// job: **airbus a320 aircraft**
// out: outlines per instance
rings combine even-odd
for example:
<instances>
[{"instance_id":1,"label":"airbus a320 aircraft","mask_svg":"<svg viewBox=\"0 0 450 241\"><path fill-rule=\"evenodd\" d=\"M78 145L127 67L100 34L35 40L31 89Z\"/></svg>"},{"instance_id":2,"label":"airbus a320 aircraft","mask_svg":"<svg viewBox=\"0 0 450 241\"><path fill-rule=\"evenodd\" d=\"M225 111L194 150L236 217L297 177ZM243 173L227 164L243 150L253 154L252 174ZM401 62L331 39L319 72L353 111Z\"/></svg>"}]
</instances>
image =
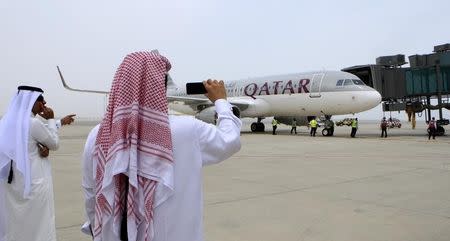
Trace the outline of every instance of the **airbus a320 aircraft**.
<instances>
[{"instance_id":1,"label":"airbus a320 aircraft","mask_svg":"<svg viewBox=\"0 0 450 241\"><path fill-rule=\"evenodd\" d=\"M251 124L251 131L264 131L265 127L261 120L266 117L275 116L279 122L289 125L294 117L298 124L306 123L307 118L313 116L352 114L368 110L378 105L381 101L381 95L374 89L366 85L356 76L347 72L335 71L313 72L254 78L232 81L225 81L225 86L227 90L228 100L233 105L233 111L241 117L257 118L257 121ZM211 123L215 121L215 114L214 105L204 95L187 95L184 87L177 86L169 76L167 95L170 108L178 112L195 116L199 119ZM65 88L75 91L108 94L107 91L84 90L71 88L65 82L61 72L58 68L61 79Z\"/></svg>"},{"instance_id":2,"label":"airbus a320 aircraft","mask_svg":"<svg viewBox=\"0 0 450 241\"><path fill-rule=\"evenodd\" d=\"M251 131L264 131L264 124L260 122L264 117L275 116L280 123L290 124L294 117L298 122L305 121L308 116L327 116L356 113L371 109L381 103L381 95L374 89L366 85L356 76L347 72L335 71L322 71L320 72L313 72L264 77L225 82L229 101L241 117L257 118L257 122L251 124ZM193 115L202 120L213 123L215 113L213 105L203 96L187 96L184 88L178 87L170 80L167 93L170 103L170 108L179 112Z\"/></svg>"}]
</instances>

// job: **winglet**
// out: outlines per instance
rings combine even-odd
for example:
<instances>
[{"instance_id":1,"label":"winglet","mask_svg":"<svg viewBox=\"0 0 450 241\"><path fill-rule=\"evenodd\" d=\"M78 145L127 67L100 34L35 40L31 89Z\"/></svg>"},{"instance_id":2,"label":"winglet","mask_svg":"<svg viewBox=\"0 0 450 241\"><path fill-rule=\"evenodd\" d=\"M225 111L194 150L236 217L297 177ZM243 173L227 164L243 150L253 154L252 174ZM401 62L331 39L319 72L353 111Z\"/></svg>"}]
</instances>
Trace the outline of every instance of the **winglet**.
<instances>
[{"instance_id":1,"label":"winglet","mask_svg":"<svg viewBox=\"0 0 450 241\"><path fill-rule=\"evenodd\" d=\"M71 90L70 86L69 88L68 85L66 83L61 71L60 70L59 66L57 66L57 69L62 82L63 86L68 89Z\"/></svg>"},{"instance_id":2,"label":"winglet","mask_svg":"<svg viewBox=\"0 0 450 241\"><path fill-rule=\"evenodd\" d=\"M57 69L61 80L64 87L65 88L71 91L83 92L88 93L106 94L109 94L109 92L107 91L87 90L79 89L72 88L68 86L65 80L59 67L58 65L57 68Z\"/></svg>"}]
</instances>

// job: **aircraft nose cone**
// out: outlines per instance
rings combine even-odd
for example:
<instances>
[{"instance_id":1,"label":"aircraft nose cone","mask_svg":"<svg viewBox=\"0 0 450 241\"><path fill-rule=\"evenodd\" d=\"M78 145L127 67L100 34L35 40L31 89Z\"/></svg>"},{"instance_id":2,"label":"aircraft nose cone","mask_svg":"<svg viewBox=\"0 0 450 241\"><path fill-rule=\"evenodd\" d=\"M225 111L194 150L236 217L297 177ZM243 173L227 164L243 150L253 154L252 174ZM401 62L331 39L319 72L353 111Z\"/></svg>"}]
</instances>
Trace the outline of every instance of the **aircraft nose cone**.
<instances>
[{"instance_id":1,"label":"aircraft nose cone","mask_svg":"<svg viewBox=\"0 0 450 241\"><path fill-rule=\"evenodd\" d=\"M367 98L368 96L368 101L367 101L369 109L375 107L381 103L381 94L377 91L374 90L369 92Z\"/></svg>"}]
</instances>

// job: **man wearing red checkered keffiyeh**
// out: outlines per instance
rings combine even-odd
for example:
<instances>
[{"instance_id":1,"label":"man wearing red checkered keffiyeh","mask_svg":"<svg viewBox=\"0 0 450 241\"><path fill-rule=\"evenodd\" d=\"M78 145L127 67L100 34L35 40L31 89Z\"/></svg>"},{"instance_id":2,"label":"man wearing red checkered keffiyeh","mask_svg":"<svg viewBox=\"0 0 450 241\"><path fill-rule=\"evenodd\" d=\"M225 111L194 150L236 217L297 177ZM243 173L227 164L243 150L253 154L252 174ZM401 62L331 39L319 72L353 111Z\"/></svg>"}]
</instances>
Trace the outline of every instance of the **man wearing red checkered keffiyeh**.
<instances>
[{"instance_id":1,"label":"man wearing red checkered keffiyeh","mask_svg":"<svg viewBox=\"0 0 450 241\"><path fill-rule=\"evenodd\" d=\"M85 194L85 207L94 240L112 241L117 240L138 240L153 241L168 240L173 241L182 240L203 241L202 218L202 185L201 170L202 166L219 162L228 158L240 149L240 133L241 121L233 115L230 104L226 100L226 93L223 82L209 80L204 82L208 97L215 105L218 116L218 125L214 126L190 117L182 116L168 116L168 105L166 97L165 77L171 66L166 58L154 52L138 52L127 55L117 71L113 81L107 111L102 122L91 131L86 142L83 158L83 187Z\"/></svg>"},{"instance_id":2,"label":"man wearing red checkered keffiyeh","mask_svg":"<svg viewBox=\"0 0 450 241\"><path fill-rule=\"evenodd\" d=\"M170 69L170 64L166 58L155 53L145 52L139 52L128 55L119 67L114 78L106 114L100 126L95 145L97 167L96 172L96 207L95 224L93 232L96 239L100 237L104 223L112 219L114 231L120 230L121 220L126 217L126 226L130 231L128 235L128 240L136 240L137 232L131 231L141 229L151 231L154 201L157 205L171 195L173 188L173 167L172 146L164 81L166 72ZM155 192L158 183L158 199L155 199ZM150 237L151 233L146 232L144 237ZM123 215L125 209L127 213Z\"/></svg>"}]
</instances>

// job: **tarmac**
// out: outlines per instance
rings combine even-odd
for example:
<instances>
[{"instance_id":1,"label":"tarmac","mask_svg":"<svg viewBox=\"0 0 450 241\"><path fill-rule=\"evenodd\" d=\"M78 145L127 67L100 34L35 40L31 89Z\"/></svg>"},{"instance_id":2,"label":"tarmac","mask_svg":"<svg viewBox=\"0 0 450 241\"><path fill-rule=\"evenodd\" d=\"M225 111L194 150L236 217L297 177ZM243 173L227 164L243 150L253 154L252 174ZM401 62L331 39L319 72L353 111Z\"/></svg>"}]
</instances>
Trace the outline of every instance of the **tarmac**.
<instances>
[{"instance_id":1,"label":"tarmac","mask_svg":"<svg viewBox=\"0 0 450 241\"><path fill-rule=\"evenodd\" d=\"M388 129L388 138L380 138L378 123L360 123L356 138L350 138L350 127L336 127L335 136L325 137L318 133L316 137L310 137L306 127L297 127L298 135L290 135L290 126L280 125L276 135L271 135L271 125L266 120L266 133L256 134L250 132L249 127L251 120L245 120L242 132L242 148L240 152L222 163L204 168L204 219L205 241L271 241L276 240L293 241L450 241L450 136L439 136L434 140L427 140L425 123L419 123L414 131L406 121L400 129ZM86 137L94 124L78 122L70 126L64 126L60 132L61 141L59 150L50 154L53 165L57 236L59 241L92 240L80 231L80 226L84 222L83 197L81 186L81 155Z\"/></svg>"}]
</instances>

